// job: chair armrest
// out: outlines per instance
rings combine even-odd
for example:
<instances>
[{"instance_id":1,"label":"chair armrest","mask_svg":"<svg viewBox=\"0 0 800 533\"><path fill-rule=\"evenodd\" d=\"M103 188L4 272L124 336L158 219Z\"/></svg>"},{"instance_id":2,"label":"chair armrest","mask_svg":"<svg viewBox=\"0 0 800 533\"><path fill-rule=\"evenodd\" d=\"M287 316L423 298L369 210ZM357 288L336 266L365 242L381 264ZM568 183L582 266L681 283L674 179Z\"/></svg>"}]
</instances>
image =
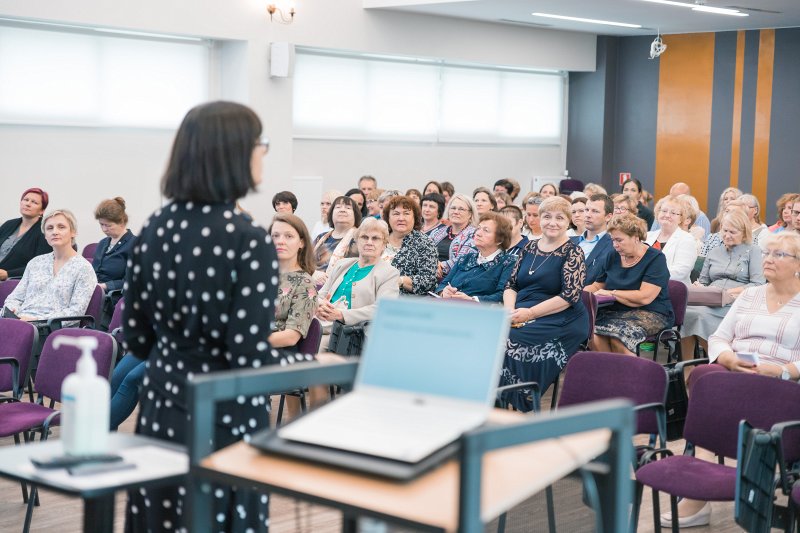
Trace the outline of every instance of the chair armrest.
<instances>
[{"instance_id":1,"label":"chair armrest","mask_svg":"<svg viewBox=\"0 0 800 533\"><path fill-rule=\"evenodd\" d=\"M76 316L55 317L47 320L47 326L51 332L63 328L63 323L66 322L79 321L81 325L85 323L89 326L90 329L95 329L95 320L93 316L89 315L74 315Z\"/></svg>"},{"instance_id":2,"label":"chair armrest","mask_svg":"<svg viewBox=\"0 0 800 533\"><path fill-rule=\"evenodd\" d=\"M650 403L641 404L634 407L634 412L653 410L656 415L659 435L658 436L662 447L666 447L666 408L663 403L655 402Z\"/></svg>"},{"instance_id":3,"label":"chair armrest","mask_svg":"<svg viewBox=\"0 0 800 533\"><path fill-rule=\"evenodd\" d=\"M121 345L123 339L122 335L123 331L123 327L119 327L109 332L112 337Z\"/></svg>"},{"instance_id":4,"label":"chair armrest","mask_svg":"<svg viewBox=\"0 0 800 533\"><path fill-rule=\"evenodd\" d=\"M669 457L675 455L672 451L667 448L658 448L644 453L640 461L640 465L644 465L654 461L656 457L660 455L664 457Z\"/></svg>"},{"instance_id":5,"label":"chair armrest","mask_svg":"<svg viewBox=\"0 0 800 533\"><path fill-rule=\"evenodd\" d=\"M115 290L108 291L106 294L107 297L121 296L124 290L120 289L113 289Z\"/></svg>"},{"instance_id":6,"label":"chair armrest","mask_svg":"<svg viewBox=\"0 0 800 533\"><path fill-rule=\"evenodd\" d=\"M17 398L2 396L0 396L0 404L5 403L19 403L21 400Z\"/></svg>"},{"instance_id":7,"label":"chair armrest","mask_svg":"<svg viewBox=\"0 0 800 533\"><path fill-rule=\"evenodd\" d=\"M12 389L14 398L20 398L19 383L19 361L12 357L0 357L0 365L6 364L11 366L12 376Z\"/></svg>"},{"instance_id":8,"label":"chair armrest","mask_svg":"<svg viewBox=\"0 0 800 533\"><path fill-rule=\"evenodd\" d=\"M537 382L525 382L499 387L496 392L497 402L502 407L507 406L500 400L502 393L509 392L519 389L523 389L527 388L531 389L531 393L533 405L533 412L540 412L541 394L539 386Z\"/></svg>"},{"instance_id":9,"label":"chair armrest","mask_svg":"<svg viewBox=\"0 0 800 533\"><path fill-rule=\"evenodd\" d=\"M709 364L709 359L705 358L701 358L699 359L695 359L679 362L673 367L677 370L681 370L688 366L697 366L703 364Z\"/></svg>"}]
</instances>

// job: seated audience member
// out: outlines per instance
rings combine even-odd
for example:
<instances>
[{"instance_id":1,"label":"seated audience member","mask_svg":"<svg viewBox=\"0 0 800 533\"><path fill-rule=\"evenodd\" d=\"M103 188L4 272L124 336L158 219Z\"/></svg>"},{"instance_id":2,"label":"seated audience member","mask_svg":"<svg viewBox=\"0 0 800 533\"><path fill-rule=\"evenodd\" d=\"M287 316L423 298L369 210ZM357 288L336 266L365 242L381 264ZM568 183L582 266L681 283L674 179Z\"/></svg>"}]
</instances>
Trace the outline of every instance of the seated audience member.
<instances>
[{"instance_id":1,"label":"seated audience member","mask_svg":"<svg viewBox=\"0 0 800 533\"><path fill-rule=\"evenodd\" d=\"M519 195L521 191L521 187L519 183L516 179L511 178L507 178L507 182L508 180L512 185L513 189L510 195L513 201L517 201L516 200Z\"/></svg>"},{"instance_id":2,"label":"seated audience member","mask_svg":"<svg viewBox=\"0 0 800 533\"><path fill-rule=\"evenodd\" d=\"M768 284L748 288L739 295L717 329L709 339L709 360L731 371L765 375L785 380L798 381L800 377L800 236L786 231L776 235L766 235L760 244L763 249L763 272ZM678 510L680 521L690 518L698 525L706 525L710 522L711 508L709 502L687 499L679 501ZM737 353L756 353L760 363L756 365L738 358ZM671 518L670 512L661 515L662 525L668 525Z\"/></svg>"},{"instance_id":3,"label":"seated audience member","mask_svg":"<svg viewBox=\"0 0 800 533\"><path fill-rule=\"evenodd\" d=\"M773 225L768 228L771 233L779 233L792 226L792 210L793 204L797 201L800 196L795 193L786 193L781 196L776 203L777 212L779 216L779 220Z\"/></svg>"},{"instance_id":4,"label":"seated audience member","mask_svg":"<svg viewBox=\"0 0 800 533\"><path fill-rule=\"evenodd\" d=\"M382 297L396 297L399 293L399 272L390 264L380 259L389 237L388 225L383 221L367 217L356 232L359 253L357 258L345 258L334 266L327 281L319 292L319 302L316 315L321 321L330 322L338 320L350 325L369 320L374 316L378 299ZM326 349L328 338L323 338L321 349Z\"/></svg>"},{"instance_id":5,"label":"seated audience member","mask_svg":"<svg viewBox=\"0 0 800 533\"><path fill-rule=\"evenodd\" d=\"M413 189L408 189L404 195L410 198L417 203L418 206L421 206L421 199L422 195L419 190L415 189L411 188Z\"/></svg>"},{"instance_id":6,"label":"seated audience member","mask_svg":"<svg viewBox=\"0 0 800 533\"><path fill-rule=\"evenodd\" d=\"M442 185L437 181L431 181L427 182L423 189L423 197L429 194L434 193L442 195L443 193Z\"/></svg>"},{"instance_id":7,"label":"seated audience member","mask_svg":"<svg viewBox=\"0 0 800 533\"><path fill-rule=\"evenodd\" d=\"M599 295L613 296L617 299L612 305L600 308L597 313L593 343L593 350L633 355L637 346L649 336L673 325L674 315L668 292L669 272L664 254L645 244L645 222L633 213L613 216L608 226L608 232L616 252L608 255L603 270L596 281L584 289Z\"/></svg>"},{"instance_id":8,"label":"seated audience member","mask_svg":"<svg viewBox=\"0 0 800 533\"><path fill-rule=\"evenodd\" d=\"M474 202L465 195L459 193L452 196L446 211L451 225L432 231L430 237L436 246L438 255L442 256L444 251L447 250L447 259L439 262L439 266L437 270L437 279L442 279L462 256L476 252L474 245L473 238L478 218L477 212Z\"/></svg>"},{"instance_id":9,"label":"seated audience member","mask_svg":"<svg viewBox=\"0 0 800 533\"><path fill-rule=\"evenodd\" d=\"M392 189L386 190L381 193L378 199L379 214L375 218L381 218L386 202L393 197L397 196L401 196L400 191Z\"/></svg>"},{"instance_id":10,"label":"seated audience member","mask_svg":"<svg viewBox=\"0 0 800 533\"><path fill-rule=\"evenodd\" d=\"M707 216L702 210L698 210L697 216L695 222L696 225L704 230L704 234L707 238L711 232L710 221ZM671 187L668 196L673 197L677 197L681 195L691 195L690 187L686 183L678 182ZM660 223L658 219L658 213L656 213L656 219L650 229L652 231L660 229ZM658 211L657 206L656 204L656 211Z\"/></svg>"},{"instance_id":11,"label":"seated audience member","mask_svg":"<svg viewBox=\"0 0 800 533\"><path fill-rule=\"evenodd\" d=\"M752 243L752 234L749 222L745 214L739 210L733 210L722 217L721 232L724 245L713 249L705 260L698 280L694 285L718 287L726 292L731 302L747 288L765 283L765 279L763 275L760 248ZM715 330L730 309L730 305L713 307L696 305L688 305L682 329L682 353L685 358L691 358L696 341L700 342L707 351L706 341Z\"/></svg>"},{"instance_id":12,"label":"seated audience member","mask_svg":"<svg viewBox=\"0 0 800 533\"><path fill-rule=\"evenodd\" d=\"M524 246L528 243L528 238L521 233L524 222L524 217L520 208L514 205L508 205L500 210L500 214L507 218L511 225L511 236L509 246L506 250L507 254L517 257L521 256Z\"/></svg>"},{"instance_id":13,"label":"seated audience member","mask_svg":"<svg viewBox=\"0 0 800 533\"><path fill-rule=\"evenodd\" d=\"M712 250L722 245L722 236L720 230L715 233L711 233L705 241L699 255L701 257L707 257ZM740 204L730 201L723 209L723 216L736 210L741 211L747 218L746 208Z\"/></svg>"},{"instance_id":14,"label":"seated audience member","mask_svg":"<svg viewBox=\"0 0 800 533\"><path fill-rule=\"evenodd\" d=\"M800 233L800 194L795 200L792 210L792 227L791 231L795 233Z\"/></svg>"},{"instance_id":15,"label":"seated audience member","mask_svg":"<svg viewBox=\"0 0 800 533\"><path fill-rule=\"evenodd\" d=\"M697 201L692 195L680 195L678 198L686 202L687 206L686 215L680 226L680 228L690 234L695 238L698 255L702 248L705 239L709 236L704 233L704 229L696 225L696 220L700 209Z\"/></svg>"},{"instance_id":16,"label":"seated audience member","mask_svg":"<svg viewBox=\"0 0 800 533\"><path fill-rule=\"evenodd\" d=\"M513 205L513 201L510 196L506 193L502 192L495 192L494 196L496 203L498 212L503 208L509 205Z\"/></svg>"},{"instance_id":17,"label":"seated audience member","mask_svg":"<svg viewBox=\"0 0 800 533\"><path fill-rule=\"evenodd\" d=\"M422 197L421 208L422 226L420 231L430 237L432 233L444 226L446 226L442 221L445 209L445 201L443 195L436 193L429 193ZM445 256L439 255L439 260L447 260L447 255L445 252Z\"/></svg>"},{"instance_id":18,"label":"seated audience member","mask_svg":"<svg viewBox=\"0 0 800 533\"><path fill-rule=\"evenodd\" d=\"M753 243L758 244L761 233L768 227L760 221L760 202L756 197L750 194L743 194L736 199L730 202L728 205L741 206L750 221L753 237Z\"/></svg>"},{"instance_id":19,"label":"seated audience member","mask_svg":"<svg viewBox=\"0 0 800 533\"><path fill-rule=\"evenodd\" d=\"M378 189L377 181L375 177L368 175L364 175L359 179L358 184L358 188L361 190L365 197L369 196L370 193Z\"/></svg>"},{"instance_id":20,"label":"seated audience member","mask_svg":"<svg viewBox=\"0 0 800 533\"><path fill-rule=\"evenodd\" d=\"M269 229L277 254L280 274L275 313L276 317L273 331L267 339L272 348L281 348L295 346L306 337L317 307L317 296L312 277L315 268L311 240L304 223L296 216L289 214L278 214L274 218Z\"/></svg>"},{"instance_id":21,"label":"seated audience member","mask_svg":"<svg viewBox=\"0 0 800 533\"><path fill-rule=\"evenodd\" d=\"M436 248L431 239L419 231L422 225L422 220L419 208L416 202L407 196L395 196L386 203L383 213L383 220L388 223L390 231L389 239L381 256L401 273L398 281L401 294L426 294L436 286L436 275L438 260Z\"/></svg>"},{"instance_id":22,"label":"seated audience member","mask_svg":"<svg viewBox=\"0 0 800 533\"><path fill-rule=\"evenodd\" d=\"M450 200L455 193L455 189L452 183L448 182L449 181L441 182L442 194L445 198L446 203L449 204Z\"/></svg>"},{"instance_id":23,"label":"seated audience member","mask_svg":"<svg viewBox=\"0 0 800 533\"><path fill-rule=\"evenodd\" d=\"M634 213L645 221L647 228L650 228L654 220L654 212L647 206L642 197L643 189L641 183L638 179L631 178L626 181L625 182L622 187L622 193L633 197L636 201L637 210Z\"/></svg>"},{"instance_id":24,"label":"seated audience member","mask_svg":"<svg viewBox=\"0 0 800 533\"><path fill-rule=\"evenodd\" d=\"M488 302L501 302L506 283L518 258L507 253L513 229L507 218L497 213L489 212L481 215L473 238L478 253L461 257L436 289L442 298L448 299L452 298Z\"/></svg>"},{"instance_id":25,"label":"seated audience member","mask_svg":"<svg viewBox=\"0 0 800 533\"><path fill-rule=\"evenodd\" d=\"M546 198L559 195L558 187L554 184L550 183L546 183L540 187L539 194L541 197Z\"/></svg>"},{"instance_id":26,"label":"seated audience member","mask_svg":"<svg viewBox=\"0 0 800 533\"><path fill-rule=\"evenodd\" d=\"M637 203L634 197L630 195L622 193L623 194L615 194L610 196L614 204L614 209L613 213L615 216L626 213L630 213L638 216Z\"/></svg>"},{"instance_id":27,"label":"seated audience member","mask_svg":"<svg viewBox=\"0 0 800 533\"><path fill-rule=\"evenodd\" d=\"M684 284L689 285L691 272L695 265L698 254L695 238L680 227L687 215L690 208L687 202L675 196L666 196L657 203L655 213L660 227L647 233L646 243L656 249L662 251L666 259L671 279L683 282Z\"/></svg>"},{"instance_id":28,"label":"seated audience member","mask_svg":"<svg viewBox=\"0 0 800 533\"><path fill-rule=\"evenodd\" d=\"M134 234L127 228L128 216L125 210L126 206L124 199L120 197L101 202L95 210L95 217L106 237L99 242L94 254L92 265L95 271L99 285L107 292L123 288L127 264L129 259L135 238Z\"/></svg>"},{"instance_id":29,"label":"seated audience member","mask_svg":"<svg viewBox=\"0 0 800 533\"><path fill-rule=\"evenodd\" d=\"M355 201L359 212L361 213L362 219L368 215L368 209L366 203L366 197L363 192L359 189L354 188L347 191L344 195Z\"/></svg>"},{"instance_id":30,"label":"seated audience member","mask_svg":"<svg viewBox=\"0 0 800 533\"><path fill-rule=\"evenodd\" d=\"M733 187L729 187L723 190L718 201L718 206L715 218L710 222L710 230L712 234L719 232L719 229L722 217L725 213L725 209L730 202L736 199L743 194L740 189Z\"/></svg>"},{"instance_id":31,"label":"seated audience member","mask_svg":"<svg viewBox=\"0 0 800 533\"><path fill-rule=\"evenodd\" d=\"M298 204L298 200L295 194L290 191L283 191L276 193L272 200L272 206L277 213L293 213L296 211Z\"/></svg>"},{"instance_id":32,"label":"seated audience member","mask_svg":"<svg viewBox=\"0 0 800 533\"><path fill-rule=\"evenodd\" d=\"M586 208L587 199L584 197L579 197L571 200L571 213L572 215L570 227L568 231L568 236L575 237L582 235L584 233L585 229L584 217Z\"/></svg>"},{"instance_id":33,"label":"seated audience member","mask_svg":"<svg viewBox=\"0 0 800 533\"><path fill-rule=\"evenodd\" d=\"M583 216L585 230L580 236L571 238L572 242L578 245L583 252L586 262L586 284L589 285L597 280L605 267L608 256L614 254L613 245L607 231L607 225L613 214L614 204L610 197L604 194L594 194L586 203L586 207Z\"/></svg>"},{"instance_id":34,"label":"seated audience member","mask_svg":"<svg viewBox=\"0 0 800 533\"><path fill-rule=\"evenodd\" d=\"M52 252L38 256L30 260L19 283L5 301L3 315L28 321L45 320L56 317L81 315L85 313L97 285L97 278L91 265L73 247L77 229L76 219L69 210L54 210L45 215L41 223L43 232Z\"/></svg>"},{"instance_id":35,"label":"seated audience member","mask_svg":"<svg viewBox=\"0 0 800 533\"><path fill-rule=\"evenodd\" d=\"M371 192L367 196L367 206L368 216L375 218L380 218L380 209L379 200L382 190L376 190Z\"/></svg>"},{"instance_id":36,"label":"seated audience member","mask_svg":"<svg viewBox=\"0 0 800 533\"><path fill-rule=\"evenodd\" d=\"M22 275L29 261L35 257L50 252L50 248L41 229L41 219L50 199L46 192L38 188L31 188L23 192L20 201L20 210L21 218L10 219L0 226L0 282L10 277L18 277Z\"/></svg>"},{"instance_id":37,"label":"seated audience member","mask_svg":"<svg viewBox=\"0 0 800 533\"><path fill-rule=\"evenodd\" d=\"M571 203L559 197L544 199L540 207L543 237L528 243L513 270L503 295L504 306L511 314L512 328L510 332L500 382L501 386L533 381L538 382L542 392L547 390L587 336L588 328L588 314L581 300L585 277L585 263L583 253L566 235L569 225ZM529 389L513 393L509 398L517 409L528 412L533 408Z\"/></svg>"},{"instance_id":38,"label":"seated audience member","mask_svg":"<svg viewBox=\"0 0 800 533\"><path fill-rule=\"evenodd\" d=\"M316 266L313 277L316 285L322 285L327 279L326 272L340 260L346 257L354 257L358 254L355 238L356 230L362 221L360 212L355 201L346 196L340 196L334 200L328 215L328 223L333 229L316 237L314 244L314 255Z\"/></svg>"},{"instance_id":39,"label":"seated audience member","mask_svg":"<svg viewBox=\"0 0 800 533\"><path fill-rule=\"evenodd\" d=\"M492 192L484 187L478 187L473 192L473 200L475 204L478 216L488 212L497 210L497 202Z\"/></svg>"},{"instance_id":40,"label":"seated audience member","mask_svg":"<svg viewBox=\"0 0 800 533\"><path fill-rule=\"evenodd\" d=\"M514 190L514 186L509 180L505 179L501 179L494 182L493 189L494 193L503 192L511 196Z\"/></svg>"},{"instance_id":41,"label":"seated audience member","mask_svg":"<svg viewBox=\"0 0 800 533\"><path fill-rule=\"evenodd\" d=\"M539 220L539 207L544 200L538 193L529 193L525 198L523 202L523 206L525 213L525 224L521 233L526 236L529 240L535 240L541 237L542 232Z\"/></svg>"},{"instance_id":42,"label":"seated audience member","mask_svg":"<svg viewBox=\"0 0 800 533\"><path fill-rule=\"evenodd\" d=\"M323 233L331 230L332 229L328 224L328 214L333 201L343 194L336 190L330 190L323 193L320 202L320 220L315 223L311 230L310 236L313 239Z\"/></svg>"},{"instance_id":43,"label":"seated audience member","mask_svg":"<svg viewBox=\"0 0 800 533\"><path fill-rule=\"evenodd\" d=\"M606 195L608 194L606 189L600 185L596 183L589 183L585 185L583 192L588 199L593 195L598 194L602 194Z\"/></svg>"}]
</instances>

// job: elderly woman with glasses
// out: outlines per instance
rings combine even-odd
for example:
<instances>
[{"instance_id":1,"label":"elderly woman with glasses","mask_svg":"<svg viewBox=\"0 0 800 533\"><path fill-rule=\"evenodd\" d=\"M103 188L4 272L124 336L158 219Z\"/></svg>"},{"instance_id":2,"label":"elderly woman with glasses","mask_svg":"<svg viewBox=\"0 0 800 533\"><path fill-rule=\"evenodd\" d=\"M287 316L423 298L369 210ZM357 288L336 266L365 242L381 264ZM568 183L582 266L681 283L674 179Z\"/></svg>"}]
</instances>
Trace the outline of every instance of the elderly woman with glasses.
<instances>
[{"instance_id":1,"label":"elderly woman with glasses","mask_svg":"<svg viewBox=\"0 0 800 533\"><path fill-rule=\"evenodd\" d=\"M666 258L671 279L683 282L687 287L690 283L690 275L698 255L696 240L691 234L681 229L681 225L689 213L690 207L686 201L675 196L670 195L663 198L656 204L656 216L661 228L647 233L645 243L662 252Z\"/></svg>"},{"instance_id":2,"label":"elderly woman with glasses","mask_svg":"<svg viewBox=\"0 0 800 533\"><path fill-rule=\"evenodd\" d=\"M437 279L440 280L449 273L451 269L460 258L469 254L477 253L473 239L478 221L477 209L473 200L464 194L454 193L448 204L446 212L449 219L450 225L432 231L430 237L436 246L440 257L445 249L448 254L448 259L439 262L437 269Z\"/></svg>"},{"instance_id":3,"label":"elderly woman with glasses","mask_svg":"<svg viewBox=\"0 0 800 533\"><path fill-rule=\"evenodd\" d=\"M753 237L753 242L757 244L762 231L767 230L766 224L762 223L760 217L760 202L754 195L748 194L743 194L736 199L730 202L729 205L737 205L743 208L750 221Z\"/></svg>"}]
</instances>

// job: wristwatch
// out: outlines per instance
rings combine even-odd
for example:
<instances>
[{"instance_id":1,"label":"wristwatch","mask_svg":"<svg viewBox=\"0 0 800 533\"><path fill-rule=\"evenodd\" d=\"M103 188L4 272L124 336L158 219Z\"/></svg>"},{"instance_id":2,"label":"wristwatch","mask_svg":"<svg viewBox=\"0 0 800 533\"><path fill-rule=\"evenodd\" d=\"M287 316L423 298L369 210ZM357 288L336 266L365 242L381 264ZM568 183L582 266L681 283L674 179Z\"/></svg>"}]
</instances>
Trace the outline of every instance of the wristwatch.
<instances>
[{"instance_id":1,"label":"wristwatch","mask_svg":"<svg viewBox=\"0 0 800 533\"><path fill-rule=\"evenodd\" d=\"M780 377L783 380L791 380L791 375L787 368L783 365L782 370Z\"/></svg>"}]
</instances>

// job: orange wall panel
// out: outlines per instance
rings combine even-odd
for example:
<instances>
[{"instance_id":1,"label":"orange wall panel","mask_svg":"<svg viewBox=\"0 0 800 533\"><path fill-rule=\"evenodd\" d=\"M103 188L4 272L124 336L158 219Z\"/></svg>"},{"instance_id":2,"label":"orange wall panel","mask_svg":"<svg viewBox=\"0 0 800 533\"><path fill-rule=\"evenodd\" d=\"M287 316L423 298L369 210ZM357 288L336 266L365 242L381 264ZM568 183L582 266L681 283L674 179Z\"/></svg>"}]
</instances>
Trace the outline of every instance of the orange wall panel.
<instances>
[{"instance_id":1,"label":"orange wall panel","mask_svg":"<svg viewBox=\"0 0 800 533\"><path fill-rule=\"evenodd\" d=\"M760 31L757 85L756 87L756 98L754 136L752 178L752 194L759 199L762 209L761 222L765 221L763 213L766 207L770 135L772 96L772 89L774 62L775 30L767 29Z\"/></svg>"},{"instance_id":2,"label":"orange wall panel","mask_svg":"<svg viewBox=\"0 0 800 533\"><path fill-rule=\"evenodd\" d=\"M655 172L655 194L658 199L667 194L672 184L681 181L688 184L703 210L707 209L707 200L711 131L714 55L715 36L712 32L699 34L669 35L663 38L669 49L660 57Z\"/></svg>"}]
</instances>

